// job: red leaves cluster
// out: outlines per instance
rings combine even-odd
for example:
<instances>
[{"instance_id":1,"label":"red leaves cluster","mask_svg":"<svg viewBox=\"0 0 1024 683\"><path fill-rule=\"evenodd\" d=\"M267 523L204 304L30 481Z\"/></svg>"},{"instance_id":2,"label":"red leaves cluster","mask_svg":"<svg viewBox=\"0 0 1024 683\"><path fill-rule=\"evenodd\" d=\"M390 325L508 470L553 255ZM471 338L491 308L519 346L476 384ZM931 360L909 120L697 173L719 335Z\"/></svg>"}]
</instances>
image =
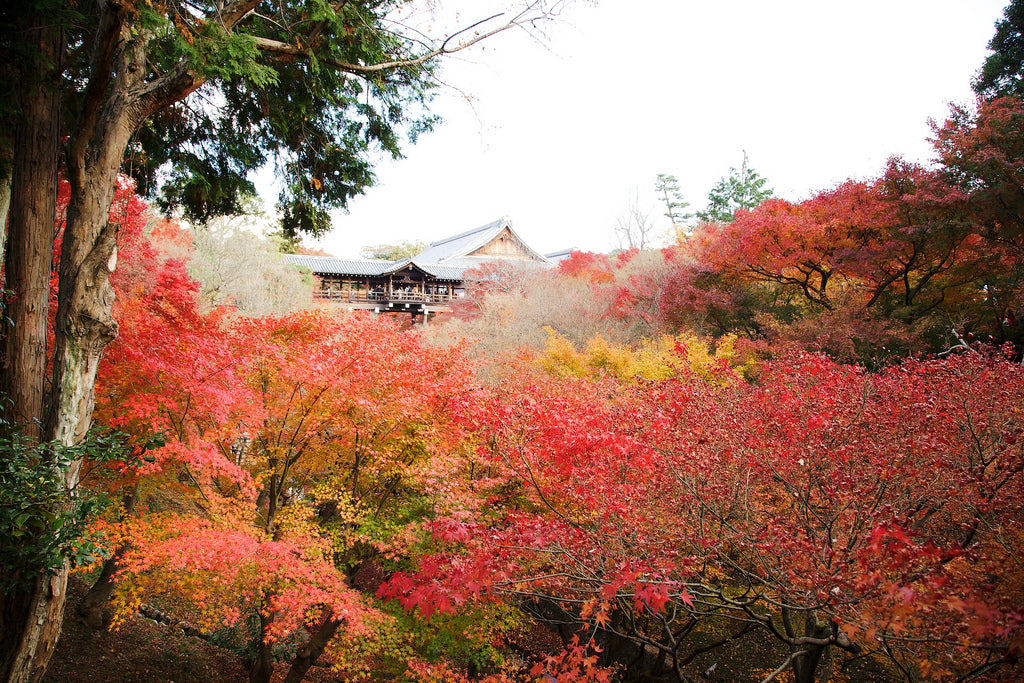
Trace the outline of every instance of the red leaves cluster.
<instances>
[{"instance_id":1,"label":"red leaves cluster","mask_svg":"<svg viewBox=\"0 0 1024 683\"><path fill-rule=\"evenodd\" d=\"M97 422L144 439L160 432L165 442L142 467L94 467L85 479L91 488L104 487L124 498L124 509L103 522L103 531L119 548L121 614L128 617L138 601L162 595L195 622L208 626L233 625L262 613L265 640L281 640L307 627L326 609L352 633L362 628L364 616L376 614L368 597L349 587L346 572L361 552L403 553L407 538L360 538L359 521L370 515L386 516L399 497L415 490L420 496L445 492L461 431L446 418L446 406L467 390L472 370L459 349L426 348L416 333L404 332L389 318L309 312L278 318L246 319L225 308L211 308L199 299L199 285L184 271L191 241L174 223L160 222L146 235L144 212L125 222L119 249L126 265L115 273L121 335L105 354L96 387Z\"/></svg>"},{"instance_id":2,"label":"red leaves cluster","mask_svg":"<svg viewBox=\"0 0 1024 683\"><path fill-rule=\"evenodd\" d=\"M481 452L504 473L504 484L486 483L475 525L442 523L436 532L447 543L462 547L465 555L440 554L421 566L424 583L405 574L382 593L440 610L439 595L467 584L466 566L496 572L487 596L551 600L596 629L625 629L615 611L659 615L670 605L699 620L755 619L757 603L826 615L870 650L884 637L888 645L923 658L956 647L966 669L985 650L1004 652L1019 639L1024 603L1016 591L1024 579L1013 548L1024 513L1024 453L1019 436L1024 425L1019 399L1024 393L1024 370L1002 358L970 354L949 359L911 362L875 375L809 354L766 364L756 385L740 381L713 386L691 376L624 386L605 381L521 377L509 380L480 403L464 405L466 417L488 446ZM658 640L656 631L632 636Z\"/></svg>"},{"instance_id":3,"label":"red leaves cluster","mask_svg":"<svg viewBox=\"0 0 1024 683\"><path fill-rule=\"evenodd\" d=\"M934 129L939 166L933 170L894 158L876 179L846 182L799 202L773 199L738 215L733 223L702 225L683 245L659 301L659 321L673 329L689 327L721 334L731 332L780 344L823 351L842 360L872 361L912 352L944 350L956 342L949 328L1022 345L1024 338L1016 322L1024 294L1021 210L1024 204L1021 180L1024 176L1024 104L1011 98L979 103L976 111L955 107L949 120Z\"/></svg>"},{"instance_id":4,"label":"red leaves cluster","mask_svg":"<svg viewBox=\"0 0 1024 683\"><path fill-rule=\"evenodd\" d=\"M558 263L558 270L559 274L571 277L584 277L595 283L606 283L614 280L614 267L612 261L606 255L590 252L572 251L568 257Z\"/></svg>"},{"instance_id":5,"label":"red leaves cluster","mask_svg":"<svg viewBox=\"0 0 1024 683\"><path fill-rule=\"evenodd\" d=\"M384 557L406 563L376 593L428 618L484 601L513 599L587 628L561 653L537 664L532 674L566 681L606 676L596 645L602 637L623 636L683 659L684 645L670 641L674 619L709 625L703 636L750 623L793 646L782 613L817 614L863 647L938 661L936 652L955 651L965 671L989 653L1012 655L1022 643L1024 570L1016 560L1024 514L1024 370L1001 357L971 353L942 360L916 360L873 374L814 355L781 355L748 383L723 366L712 383L684 371L668 379L560 378L524 371L489 389L475 385L461 349L435 349L383 318L303 313L280 318L238 319L228 310L204 308L181 261L153 248L127 218L122 256L130 265L117 276L122 335L103 359L97 393L98 421L141 437L163 431L167 443L145 467L91 478L90 484L140 491L150 506L122 519L124 584L137 592L171 589L208 623L236 623L244 612L263 614L268 639L285 638L327 606L353 629L373 611L368 598L347 587L343 558ZM897 168L878 183L850 183L799 205L775 200L704 236L731 246L705 267L670 260L697 279L675 293L710 317L726 311L739 296L762 297L740 276L794 288L800 297L822 308L893 293L889 286L956 279L950 255L974 249L974 238L920 232L944 212L929 173ZM641 256L615 263L578 254L563 267L566 274L621 291L616 304L623 311L667 296L658 279L624 274ZM423 501L425 520L396 517L392 535L361 533L362 520L385 518L405 496ZM187 255L187 238L173 226L162 225L155 237Z\"/></svg>"}]
</instances>

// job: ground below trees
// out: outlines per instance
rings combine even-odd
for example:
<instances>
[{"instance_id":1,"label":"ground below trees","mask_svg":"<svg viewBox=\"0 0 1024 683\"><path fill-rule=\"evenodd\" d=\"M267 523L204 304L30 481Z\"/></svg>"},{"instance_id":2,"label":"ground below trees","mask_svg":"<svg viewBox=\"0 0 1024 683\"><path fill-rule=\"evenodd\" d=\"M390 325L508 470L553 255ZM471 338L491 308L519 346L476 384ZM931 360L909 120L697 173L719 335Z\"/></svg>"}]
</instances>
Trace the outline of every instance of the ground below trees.
<instances>
[{"instance_id":1,"label":"ground below trees","mask_svg":"<svg viewBox=\"0 0 1024 683\"><path fill-rule=\"evenodd\" d=\"M178 628L161 625L138 615L116 631L93 632L82 625L76 615L78 604L87 588L84 582L73 578L69 586L69 595L63 632L43 683L248 683L248 675L240 658L231 652L185 634ZM766 638L748 639L700 657L696 663L702 671L713 667L707 680L761 680L778 658L777 644ZM838 683L887 680L884 669L869 661L859 661L846 671L839 671L838 662L832 680ZM539 626L522 634L522 642L514 642L509 645L521 654L538 655L537 648L554 649L553 634ZM311 683L341 683L327 668L311 670L305 679ZM282 681L288 666L281 664L274 681ZM788 671L779 680L792 680Z\"/></svg>"},{"instance_id":2,"label":"ground below trees","mask_svg":"<svg viewBox=\"0 0 1024 683\"><path fill-rule=\"evenodd\" d=\"M43 682L50 683L248 683L248 675L239 657L233 653L196 638L187 636L178 628L164 626L137 615L118 630L93 632L79 622L76 615L77 607L87 587L82 581L73 579L70 586L63 632ZM312 683L328 683L336 680L327 670L313 670L306 678ZM288 667L282 665L274 681L283 680Z\"/></svg>"}]
</instances>

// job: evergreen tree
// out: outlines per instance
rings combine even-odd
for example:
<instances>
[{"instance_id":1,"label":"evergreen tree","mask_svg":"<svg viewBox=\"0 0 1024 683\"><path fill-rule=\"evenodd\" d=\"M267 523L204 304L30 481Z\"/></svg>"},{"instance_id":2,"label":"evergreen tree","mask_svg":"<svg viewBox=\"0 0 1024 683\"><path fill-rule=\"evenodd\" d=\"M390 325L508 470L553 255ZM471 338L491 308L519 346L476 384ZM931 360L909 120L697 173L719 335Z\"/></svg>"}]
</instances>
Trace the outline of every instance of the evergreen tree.
<instances>
[{"instance_id":1,"label":"evergreen tree","mask_svg":"<svg viewBox=\"0 0 1024 683\"><path fill-rule=\"evenodd\" d=\"M680 190L677 178L672 175L659 173L656 180L655 189L660 199L664 204L666 208L665 216L669 218L674 228L684 225L694 214L685 210L691 205L684 198Z\"/></svg>"},{"instance_id":2,"label":"evergreen tree","mask_svg":"<svg viewBox=\"0 0 1024 683\"><path fill-rule=\"evenodd\" d=\"M730 166L728 177L722 177L709 193L707 209L697 212L697 217L704 222L728 223L733 221L737 210L754 208L767 199L772 198L774 190L766 185L769 181L749 166L746 152L744 150L742 166L738 170Z\"/></svg>"},{"instance_id":3,"label":"evergreen tree","mask_svg":"<svg viewBox=\"0 0 1024 683\"><path fill-rule=\"evenodd\" d=\"M1004 18L996 23L996 31L987 47L994 52L988 56L972 85L974 90L978 95L988 99L1009 95L1019 97L1024 96L1024 0L1012 0L1004 11Z\"/></svg>"},{"instance_id":4,"label":"evergreen tree","mask_svg":"<svg viewBox=\"0 0 1024 683\"><path fill-rule=\"evenodd\" d=\"M403 241L393 244L382 244L366 246L362 248L360 255L364 258L375 260L396 261L407 258L411 258L419 254L425 250L428 245L424 242L420 240L413 240L411 241Z\"/></svg>"}]
</instances>

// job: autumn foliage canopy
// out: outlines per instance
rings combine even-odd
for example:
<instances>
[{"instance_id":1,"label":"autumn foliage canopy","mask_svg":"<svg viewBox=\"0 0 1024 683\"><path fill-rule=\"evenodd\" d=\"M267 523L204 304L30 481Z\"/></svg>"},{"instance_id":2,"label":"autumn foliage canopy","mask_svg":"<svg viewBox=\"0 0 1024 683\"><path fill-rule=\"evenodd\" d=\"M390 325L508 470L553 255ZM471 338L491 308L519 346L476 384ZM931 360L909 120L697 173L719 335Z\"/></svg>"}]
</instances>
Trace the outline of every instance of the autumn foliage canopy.
<instances>
[{"instance_id":1,"label":"autumn foliage canopy","mask_svg":"<svg viewBox=\"0 0 1024 683\"><path fill-rule=\"evenodd\" d=\"M875 180L849 181L798 203L772 198L728 223L705 224L664 253L575 254L549 274L485 271L459 315L466 326L529 320L538 333L491 356L465 342L434 346L390 318L316 310L254 319L206 299L187 271L191 235L172 221L152 219L126 184L115 203L121 263L114 278L121 335L104 353L96 389L96 422L127 445L123 458L85 463L82 488L106 501L91 518L88 534L109 557L95 587L109 626L154 608L245 653L253 681L269 681L280 661L297 682L319 661L347 680L506 681L694 680L710 670L737 680L905 680L1013 680L1024 645L1024 538L1024 373L1015 318L1021 302L1021 104L1000 98L934 127L940 166L930 169L894 160ZM568 312L558 319L534 295L562 287Z\"/></svg>"}]
</instances>

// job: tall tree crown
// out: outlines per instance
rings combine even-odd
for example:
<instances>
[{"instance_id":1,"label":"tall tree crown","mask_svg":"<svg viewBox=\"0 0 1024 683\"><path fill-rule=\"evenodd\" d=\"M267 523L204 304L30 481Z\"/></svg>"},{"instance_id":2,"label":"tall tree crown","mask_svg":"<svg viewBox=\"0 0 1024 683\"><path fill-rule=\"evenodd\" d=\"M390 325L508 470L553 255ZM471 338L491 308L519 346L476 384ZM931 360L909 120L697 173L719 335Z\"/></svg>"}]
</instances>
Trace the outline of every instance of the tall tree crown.
<instances>
[{"instance_id":1,"label":"tall tree crown","mask_svg":"<svg viewBox=\"0 0 1024 683\"><path fill-rule=\"evenodd\" d=\"M979 96L989 99L1009 95L1019 97L1024 96L1024 2L1020 0L1012 0L1004 10L1004 17L996 23L996 30L987 47L994 52L988 56L972 84L973 89Z\"/></svg>"},{"instance_id":2,"label":"tall tree crown","mask_svg":"<svg viewBox=\"0 0 1024 683\"><path fill-rule=\"evenodd\" d=\"M740 169L730 168L728 177L722 177L709 193L707 209L697 212L697 216L701 221L708 222L728 223L734 220L736 211L740 209L751 209L773 196L774 190L767 186L768 181L748 165L746 151Z\"/></svg>"},{"instance_id":3,"label":"tall tree crown","mask_svg":"<svg viewBox=\"0 0 1024 683\"><path fill-rule=\"evenodd\" d=\"M211 0L122 3L105 0L89 4L46 0L44 11L59 20L66 47L65 62L53 82L63 95L66 107L61 117L66 136L90 139L104 101L121 92L130 99L132 137L124 154L122 171L136 180L138 190L167 212L178 209L194 222L239 213L246 197L256 192L249 175L270 161L281 188L278 199L285 233L322 235L329 227L328 210L343 207L375 181L371 166L382 157L400 158L403 143L432 128L438 119L426 109L437 82L437 59L513 26L531 25L556 13L563 2L525 2L521 13L497 14L466 29L435 40L402 22L412 4L406 0L362 0L331 2L320 0ZM9 7L1 10L0 49L8 65L33 47L17 32L15 19L27 10ZM13 130L18 108L0 104L3 131ZM17 79L5 79L0 91L6 104L16 101ZM0 131L0 147L8 148L15 143ZM128 64L141 78L130 84Z\"/></svg>"}]
</instances>

